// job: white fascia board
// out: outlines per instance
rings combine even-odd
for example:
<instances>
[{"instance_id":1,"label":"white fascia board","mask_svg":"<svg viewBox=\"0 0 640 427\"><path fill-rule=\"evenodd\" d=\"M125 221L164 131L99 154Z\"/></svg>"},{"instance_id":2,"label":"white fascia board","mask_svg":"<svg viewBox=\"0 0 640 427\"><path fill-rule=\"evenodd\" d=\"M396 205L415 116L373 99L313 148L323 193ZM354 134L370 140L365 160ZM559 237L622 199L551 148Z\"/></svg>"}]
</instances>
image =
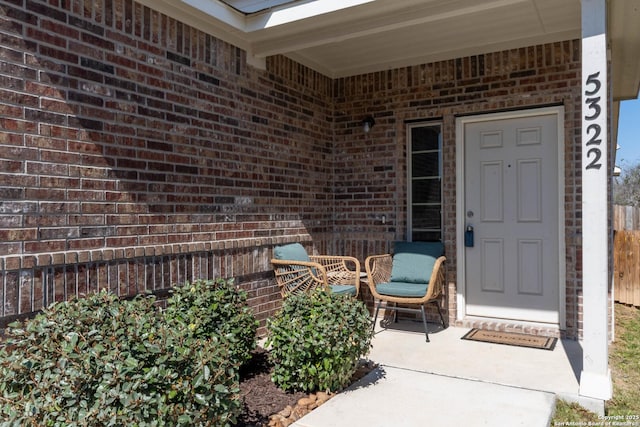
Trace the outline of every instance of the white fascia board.
<instances>
[{"instance_id":1,"label":"white fascia board","mask_svg":"<svg viewBox=\"0 0 640 427\"><path fill-rule=\"evenodd\" d=\"M266 29L290 23L309 18L334 12L348 8L372 2L376 0L316 0L299 4L284 6L248 17L246 25L244 29L245 32L252 32Z\"/></svg>"},{"instance_id":2,"label":"white fascia board","mask_svg":"<svg viewBox=\"0 0 640 427\"><path fill-rule=\"evenodd\" d=\"M195 6L191 6L187 1L196 1L194 0L136 0L137 2L154 10L193 27L222 40L247 51L250 51L250 44L243 31L207 13L202 13L202 11ZM203 3L219 3L209 0L199 0Z\"/></svg>"},{"instance_id":3,"label":"white fascia board","mask_svg":"<svg viewBox=\"0 0 640 427\"><path fill-rule=\"evenodd\" d=\"M247 23L245 16L226 5L216 0L181 0L181 2L186 4L207 14L241 31L246 32Z\"/></svg>"},{"instance_id":4,"label":"white fascia board","mask_svg":"<svg viewBox=\"0 0 640 427\"><path fill-rule=\"evenodd\" d=\"M315 0L299 4L277 7L264 12L246 16L223 3L216 0L180 0L180 1L245 33L253 32L313 17L372 2L373 0Z\"/></svg>"}]
</instances>

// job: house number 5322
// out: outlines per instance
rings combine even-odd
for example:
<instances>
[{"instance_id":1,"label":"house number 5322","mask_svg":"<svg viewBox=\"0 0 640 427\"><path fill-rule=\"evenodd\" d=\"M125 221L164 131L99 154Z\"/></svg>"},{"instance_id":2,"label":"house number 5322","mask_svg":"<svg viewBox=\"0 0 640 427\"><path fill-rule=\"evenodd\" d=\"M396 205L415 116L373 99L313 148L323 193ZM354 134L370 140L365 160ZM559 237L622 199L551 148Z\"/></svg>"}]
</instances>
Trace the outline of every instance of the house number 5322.
<instances>
[{"instance_id":1,"label":"house number 5322","mask_svg":"<svg viewBox=\"0 0 640 427\"><path fill-rule=\"evenodd\" d=\"M600 116L602 111L601 106L601 96L599 96L602 84L599 78L601 72L597 72L588 76L586 82L585 99L585 103L587 107L587 111L584 117L586 121L592 121L597 120ZM600 125L596 123L592 123L587 126L586 130L586 134L588 138L585 149L587 150L586 156L588 163L585 170L595 169L598 170L602 167L601 159L602 155L601 146L602 140L600 136L602 129Z\"/></svg>"}]
</instances>

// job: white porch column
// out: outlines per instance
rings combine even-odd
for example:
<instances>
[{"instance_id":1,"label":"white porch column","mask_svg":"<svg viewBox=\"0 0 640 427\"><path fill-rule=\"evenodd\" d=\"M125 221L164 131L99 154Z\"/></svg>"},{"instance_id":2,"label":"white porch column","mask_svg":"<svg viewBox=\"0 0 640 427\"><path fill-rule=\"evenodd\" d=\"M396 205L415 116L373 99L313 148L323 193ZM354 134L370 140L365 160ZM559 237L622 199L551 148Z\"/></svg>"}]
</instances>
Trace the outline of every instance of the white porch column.
<instances>
[{"instance_id":1,"label":"white porch column","mask_svg":"<svg viewBox=\"0 0 640 427\"><path fill-rule=\"evenodd\" d=\"M608 210L607 184L608 180L608 95L606 21L606 0L582 0L582 208L583 262L583 368L580 380L580 396L604 400L610 399L612 395L612 384L608 361L608 284L609 280L608 265L610 244L609 239L607 214Z\"/></svg>"}]
</instances>

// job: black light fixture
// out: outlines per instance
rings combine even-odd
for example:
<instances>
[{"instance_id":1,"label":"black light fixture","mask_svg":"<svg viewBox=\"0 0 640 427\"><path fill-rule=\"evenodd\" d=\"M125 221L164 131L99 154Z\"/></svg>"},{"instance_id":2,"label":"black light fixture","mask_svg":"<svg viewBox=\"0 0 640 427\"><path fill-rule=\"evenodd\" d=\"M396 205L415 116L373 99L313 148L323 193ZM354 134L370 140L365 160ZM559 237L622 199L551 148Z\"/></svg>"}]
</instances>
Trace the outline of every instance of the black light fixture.
<instances>
[{"instance_id":1,"label":"black light fixture","mask_svg":"<svg viewBox=\"0 0 640 427\"><path fill-rule=\"evenodd\" d=\"M373 117L372 116L368 116L364 118L362 122L363 129L365 133L368 133L375 124L375 121Z\"/></svg>"}]
</instances>

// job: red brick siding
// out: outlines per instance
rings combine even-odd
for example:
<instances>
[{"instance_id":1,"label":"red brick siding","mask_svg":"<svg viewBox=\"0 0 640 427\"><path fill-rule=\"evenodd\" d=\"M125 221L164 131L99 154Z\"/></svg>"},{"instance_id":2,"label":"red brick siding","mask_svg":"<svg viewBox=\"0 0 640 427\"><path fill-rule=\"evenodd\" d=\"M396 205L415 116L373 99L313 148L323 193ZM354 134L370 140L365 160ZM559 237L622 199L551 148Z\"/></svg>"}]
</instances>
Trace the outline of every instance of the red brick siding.
<instances>
[{"instance_id":1,"label":"red brick siding","mask_svg":"<svg viewBox=\"0 0 640 427\"><path fill-rule=\"evenodd\" d=\"M579 41L567 41L333 80L282 57L268 58L266 72L247 65L244 51L130 0L47 2L16 0L0 5L0 220L1 318L39 309L43 304L104 286L123 294L159 289L198 277L235 277L250 293L250 302L263 320L277 307L280 298L271 280L269 258L273 244L301 240L313 251L356 255L362 262L367 255L388 251L390 241L406 238L406 183L405 120L434 118L443 123L445 245L448 257L449 321L455 320L456 263L455 182L455 115L558 104L565 105L565 192L567 284L567 336L577 336L580 280L580 131L580 82ZM367 114L374 114L377 123L369 135L362 132L360 122ZM378 220L384 213L387 223Z\"/></svg>"},{"instance_id":2,"label":"red brick siding","mask_svg":"<svg viewBox=\"0 0 640 427\"><path fill-rule=\"evenodd\" d=\"M197 276L195 264L161 274L147 272L158 262L172 266L201 255L190 248L194 243L226 249L203 249L208 256L220 257L218 267L206 275L246 278L252 304L262 313L271 313L280 296L268 279L268 251L275 243L293 240L312 241L322 250L331 224L330 182L332 95L331 80L284 58L269 58L267 73L246 65L246 52L129 0L60 2L14 1L0 5L0 209L1 317L37 310L45 303L106 286L125 294L168 285ZM74 274L79 277L64 285L59 281ZM158 277L150 282L145 277Z\"/></svg>"}]
</instances>

